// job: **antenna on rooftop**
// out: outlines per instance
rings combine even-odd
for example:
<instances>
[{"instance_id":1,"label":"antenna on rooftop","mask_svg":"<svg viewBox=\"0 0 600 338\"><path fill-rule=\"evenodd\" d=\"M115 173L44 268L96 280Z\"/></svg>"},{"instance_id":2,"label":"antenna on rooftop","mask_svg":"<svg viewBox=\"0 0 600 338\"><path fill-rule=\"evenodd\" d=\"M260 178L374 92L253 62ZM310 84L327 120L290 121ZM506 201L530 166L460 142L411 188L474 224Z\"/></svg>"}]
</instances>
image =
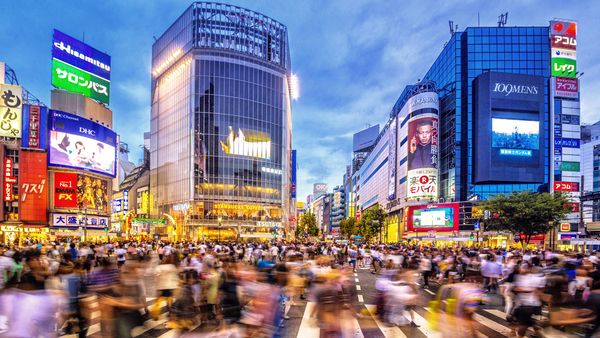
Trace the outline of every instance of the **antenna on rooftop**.
<instances>
[{"instance_id":1,"label":"antenna on rooftop","mask_svg":"<svg viewBox=\"0 0 600 338\"><path fill-rule=\"evenodd\" d=\"M508 16L508 12L501 14L498 18L498 27L504 27L506 25Z\"/></svg>"},{"instance_id":2,"label":"antenna on rooftop","mask_svg":"<svg viewBox=\"0 0 600 338\"><path fill-rule=\"evenodd\" d=\"M451 20L449 20L449 29L450 35L453 35L458 29L458 25L455 26L453 21Z\"/></svg>"}]
</instances>

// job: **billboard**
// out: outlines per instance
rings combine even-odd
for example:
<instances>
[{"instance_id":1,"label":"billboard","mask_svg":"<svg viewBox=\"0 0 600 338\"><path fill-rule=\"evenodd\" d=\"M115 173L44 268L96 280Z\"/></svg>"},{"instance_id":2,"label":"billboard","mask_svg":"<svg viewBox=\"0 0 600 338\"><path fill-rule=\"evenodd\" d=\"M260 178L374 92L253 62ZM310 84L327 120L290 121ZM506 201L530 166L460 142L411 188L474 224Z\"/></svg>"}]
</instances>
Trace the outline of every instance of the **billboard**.
<instances>
[{"instance_id":1,"label":"billboard","mask_svg":"<svg viewBox=\"0 0 600 338\"><path fill-rule=\"evenodd\" d=\"M395 199L396 191L396 173L397 169L396 165L397 145L396 141L397 137L397 119L398 118L394 117L391 123L389 128L388 149L388 199L391 200Z\"/></svg>"},{"instance_id":2,"label":"billboard","mask_svg":"<svg viewBox=\"0 0 600 338\"><path fill-rule=\"evenodd\" d=\"M48 153L49 161L49 165L69 168L80 169L115 177L116 149L116 134L111 130L97 123L72 114L54 110L50 110L50 114L49 143L50 149Z\"/></svg>"},{"instance_id":3,"label":"billboard","mask_svg":"<svg viewBox=\"0 0 600 338\"><path fill-rule=\"evenodd\" d=\"M379 124L377 124L361 131L353 135L353 152L358 152L367 149L375 144L375 142L379 135Z\"/></svg>"},{"instance_id":4,"label":"billboard","mask_svg":"<svg viewBox=\"0 0 600 338\"><path fill-rule=\"evenodd\" d=\"M108 213L108 185L106 180L82 174L77 174L77 197L76 195L77 207L80 209L85 209L93 212Z\"/></svg>"},{"instance_id":5,"label":"billboard","mask_svg":"<svg viewBox=\"0 0 600 338\"><path fill-rule=\"evenodd\" d=\"M576 64L577 28L577 23L573 21L555 20L550 22L551 61L551 76L555 77L576 78L577 74Z\"/></svg>"},{"instance_id":6,"label":"billboard","mask_svg":"<svg viewBox=\"0 0 600 338\"><path fill-rule=\"evenodd\" d=\"M580 183L576 182L555 181L554 184L554 191L573 192L579 192L579 184Z\"/></svg>"},{"instance_id":7,"label":"billboard","mask_svg":"<svg viewBox=\"0 0 600 338\"><path fill-rule=\"evenodd\" d=\"M4 186L3 191L4 201L13 201L13 185L17 182L17 178L13 176L13 162L12 158L6 157L4 160Z\"/></svg>"},{"instance_id":8,"label":"billboard","mask_svg":"<svg viewBox=\"0 0 600 338\"><path fill-rule=\"evenodd\" d=\"M23 106L21 147L33 149L47 149L48 113L48 107L25 104Z\"/></svg>"},{"instance_id":9,"label":"billboard","mask_svg":"<svg viewBox=\"0 0 600 338\"><path fill-rule=\"evenodd\" d=\"M21 138L22 118L22 87L16 85L0 84L0 137Z\"/></svg>"},{"instance_id":10,"label":"billboard","mask_svg":"<svg viewBox=\"0 0 600 338\"><path fill-rule=\"evenodd\" d=\"M20 219L25 222L32 222L47 223L47 212L48 197L47 188L47 158L44 152L22 150L20 154L19 164L20 174L20 183L19 195L20 205L19 209L20 215Z\"/></svg>"},{"instance_id":11,"label":"billboard","mask_svg":"<svg viewBox=\"0 0 600 338\"><path fill-rule=\"evenodd\" d=\"M110 56L97 50L90 46L72 37L54 29L52 51L52 85L72 92L79 93L103 103L109 104L111 59Z\"/></svg>"},{"instance_id":12,"label":"billboard","mask_svg":"<svg viewBox=\"0 0 600 338\"><path fill-rule=\"evenodd\" d=\"M546 151L544 123L544 78L540 76L490 72L486 72L474 79L473 94L473 108L474 112L473 127L473 183L499 182L543 183L544 179L544 155Z\"/></svg>"},{"instance_id":13,"label":"billboard","mask_svg":"<svg viewBox=\"0 0 600 338\"><path fill-rule=\"evenodd\" d=\"M579 94L579 90L578 85L579 87L578 78L554 77L552 79L554 94L555 97L570 98L578 98Z\"/></svg>"},{"instance_id":14,"label":"billboard","mask_svg":"<svg viewBox=\"0 0 600 338\"><path fill-rule=\"evenodd\" d=\"M409 231L456 231L459 227L459 216L458 203L448 203L444 204L412 206L408 207L408 216L407 218Z\"/></svg>"},{"instance_id":15,"label":"billboard","mask_svg":"<svg viewBox=\"0 0 600 338\"><path fill-rule=\"evenodd\" d=\"M410 98L407 103L408 107L408 116L410 116L407 122L407 142L404 142L406 148L407 160L407 198L410 200L420 199L431 200L437 199L438 193L438 133L439 129L438 122L439 101L437 93L433 92L424 92L416 95Z\"/></svg>"},{"instance_id":16,"label":"billboard","mask_svg":"<svg viewBox=\"0 0 600 338\"><path fill-rule=\"evenodd\" d=\"M297 196L297 150L292 150L291 155L291 178L290 197L292 198L296 198Z\"/></svg>"},{"instance_id":17,"label":"billboard","mask_svg":"<svg viewBox=\"0 0 600 338\"><path fill-rule=\"evenodd\" d=\"M221 148L224 153L228 155L234 155L266 159L271 159L271 141L270 137L267 133L251 130L243 130L239 127L236 134L233 127L229 126L229 132L226 139L220 141Z\"/></svg>"},{"instance_id":18,"label":"billboard","mask_svg":"<svg viewBox=\"0 0 600 338\"><path fill-rule=\"evenodd\" d=\"M96 228L100 229L108 227L108 217L99 216L95 215L84 215L80 221L77 214L69 213L52 213L52 226L57 227L65 227L74 228L83 227L84 223L87 223L87 228Z\"/></svg>"},{"instance_id":19,"label":"billboard","mask_svg":"<svg viewBox=\"0 0 600 338\"><path fill-rule=\"evenodd\" d=\"M54 208L77 208L77 196L78 192L77 185L77 174L72 173L54 172Z\"/></svg>"}]
</instances>

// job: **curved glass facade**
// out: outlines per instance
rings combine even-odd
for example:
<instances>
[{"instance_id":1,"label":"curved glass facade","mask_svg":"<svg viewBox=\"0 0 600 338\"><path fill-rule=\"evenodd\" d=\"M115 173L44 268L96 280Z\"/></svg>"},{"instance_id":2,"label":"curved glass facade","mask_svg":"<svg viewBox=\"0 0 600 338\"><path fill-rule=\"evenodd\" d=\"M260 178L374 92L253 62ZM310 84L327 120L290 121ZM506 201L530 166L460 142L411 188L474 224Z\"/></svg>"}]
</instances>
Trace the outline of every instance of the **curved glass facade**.
<instances>
[{"instance_id":1,"label":"curved glass facade","mask_svg":"<svg viewBox=\"0 0 600 338\"><path fill-rule=\"evenodd\" d=\"M289 80L289 63L286 27L273 20L239 7L210 3L194 3L153 45L153 81L151 139L151 190L154 195L155 215L169 214L177 225L184 225L182 232L176 235L187 237L214 236L216 226L220 237L270 237L285 227L289 205L291 142L291 118Z\"/></svg>"}]
</instances>

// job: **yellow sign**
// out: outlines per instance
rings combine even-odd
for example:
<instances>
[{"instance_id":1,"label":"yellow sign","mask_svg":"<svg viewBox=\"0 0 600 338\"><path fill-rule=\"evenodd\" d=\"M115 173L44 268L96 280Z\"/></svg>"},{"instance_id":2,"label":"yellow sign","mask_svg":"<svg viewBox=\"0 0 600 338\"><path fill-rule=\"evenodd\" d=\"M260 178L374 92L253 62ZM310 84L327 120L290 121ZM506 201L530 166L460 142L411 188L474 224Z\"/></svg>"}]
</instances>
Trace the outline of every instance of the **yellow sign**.
<instances>
[{"instance_id":1,"label":"yellow sign","mask_svg":"<svg viewBox=\"0 0 600 338\"><path fill-rule=\"evenodd\" d=\"M22 87L14 85L0 84L0 136L4 137L17 138L21 138L22 110Z\"/></svg>"}]
</instances>

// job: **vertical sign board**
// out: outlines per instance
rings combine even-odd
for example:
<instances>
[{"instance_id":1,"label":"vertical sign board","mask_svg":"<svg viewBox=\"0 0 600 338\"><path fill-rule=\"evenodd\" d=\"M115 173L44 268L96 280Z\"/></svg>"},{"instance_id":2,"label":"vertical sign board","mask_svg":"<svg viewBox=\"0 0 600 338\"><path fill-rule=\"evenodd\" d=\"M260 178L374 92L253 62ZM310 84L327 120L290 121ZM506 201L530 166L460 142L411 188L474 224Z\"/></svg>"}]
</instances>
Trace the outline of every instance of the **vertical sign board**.
<instances>
[{"instance_id":1,"label":"vertical sign board","mask_svg":"<svg viewBox=\"0 0 600 338\"><path fill-rule=\"evenodd\" d=\"M46 149L48 134L48 108L43 106L24 104L22 114L22 128L21 147L31 149Z\"/></svg>"},{"instance_id":2,"label":"vertical sign board","mask_svg":"<svg viewBox=\"0 0 600 338\"><path fill-rule=\"evenodd\" d=\"M81 94L90 98L106 104L109 104L110 88L110 80L111 60L110 56L72 37L54 29L52 51L52 84L58 88Z\"/></svg>"},{"instance_id":3,"label":"vertical sign board","mask_svg":"<svg viewBox=\"0 0 600 338\"><path fill-rule=\"evenodd\" d=\"M4 161L4 184L3 197L4 201L13 201L13 184L17 183L17 179L13 175L13 160L7 157Z\"/></svg>"},{"instance_id":4,"label":"vertical sign board","mask_svg":"<svg viewBox=\"0 0 600 338\"><path fill-rule=\"evenodd\" d=\"M14 85L0 84L0 137L19 138L21 137L22 119L22 87Z\"/></svg>"},{"instance_id":5,"label":"vertical sign board","mask_svg":"<svg viewBox=\"0 0 600 338\"><path fill-rule=\"evenodd\" d=\"M47 204L48 200L47 185L47 158L45 152L22 150L20 154L20 183L20 190L19 194L20 198L20 219L23 221L43 223L47 223Z\"/></svg>"},{"instance_id":6,"label":"vertical sign board","mask_svg":"<svg viewBox=\"0 0 600 338\"><path fill-rule=\"evenodd\" d=\"M438 123L439 99L436 92L425 92L416 95L410 98L407 103L409 116L407 132L408 140L405 144L407 148L407 191L406 195L409 200L421 199L428 200L435 200L438 196Z\"/></svg>"},{"instance_id":7,"label":"vertical sign board","mask_svg":"<svg viewBox=\"0 0 600 338\"><path fill-rule=\"evenodd\" d=\"M397 169L396 164L397 151L396 147L397 147L396 141L397 137L397 116L393 118L389 128L388 147L388 199L391 200L395 199L396 191L396 173Z\"/></svg>"},{"instance_id":8,"label":"vertical sign board","mask_svg":"<svg viewBox=\"0 0 600 338\"><path fill-rule=\"evenodd\" d=\"M295 199L297 195L296 188L297 190L297 161L297 150L292 150L291 155L291 189L290 194L291 198Z\"/></svg>"},{"instance_id":9,"label":"vertical sign board","mask_svg":"<svg viewBox=\"0 0 600 338\"><path fill-rule=\"evenodd\" d=\"M577 23L573 21L553 20L550 24L551 61L551 75L557 77L576 78L576 48L577 44L576 40L577 36Z\"/></svg>"}]
</instances>

